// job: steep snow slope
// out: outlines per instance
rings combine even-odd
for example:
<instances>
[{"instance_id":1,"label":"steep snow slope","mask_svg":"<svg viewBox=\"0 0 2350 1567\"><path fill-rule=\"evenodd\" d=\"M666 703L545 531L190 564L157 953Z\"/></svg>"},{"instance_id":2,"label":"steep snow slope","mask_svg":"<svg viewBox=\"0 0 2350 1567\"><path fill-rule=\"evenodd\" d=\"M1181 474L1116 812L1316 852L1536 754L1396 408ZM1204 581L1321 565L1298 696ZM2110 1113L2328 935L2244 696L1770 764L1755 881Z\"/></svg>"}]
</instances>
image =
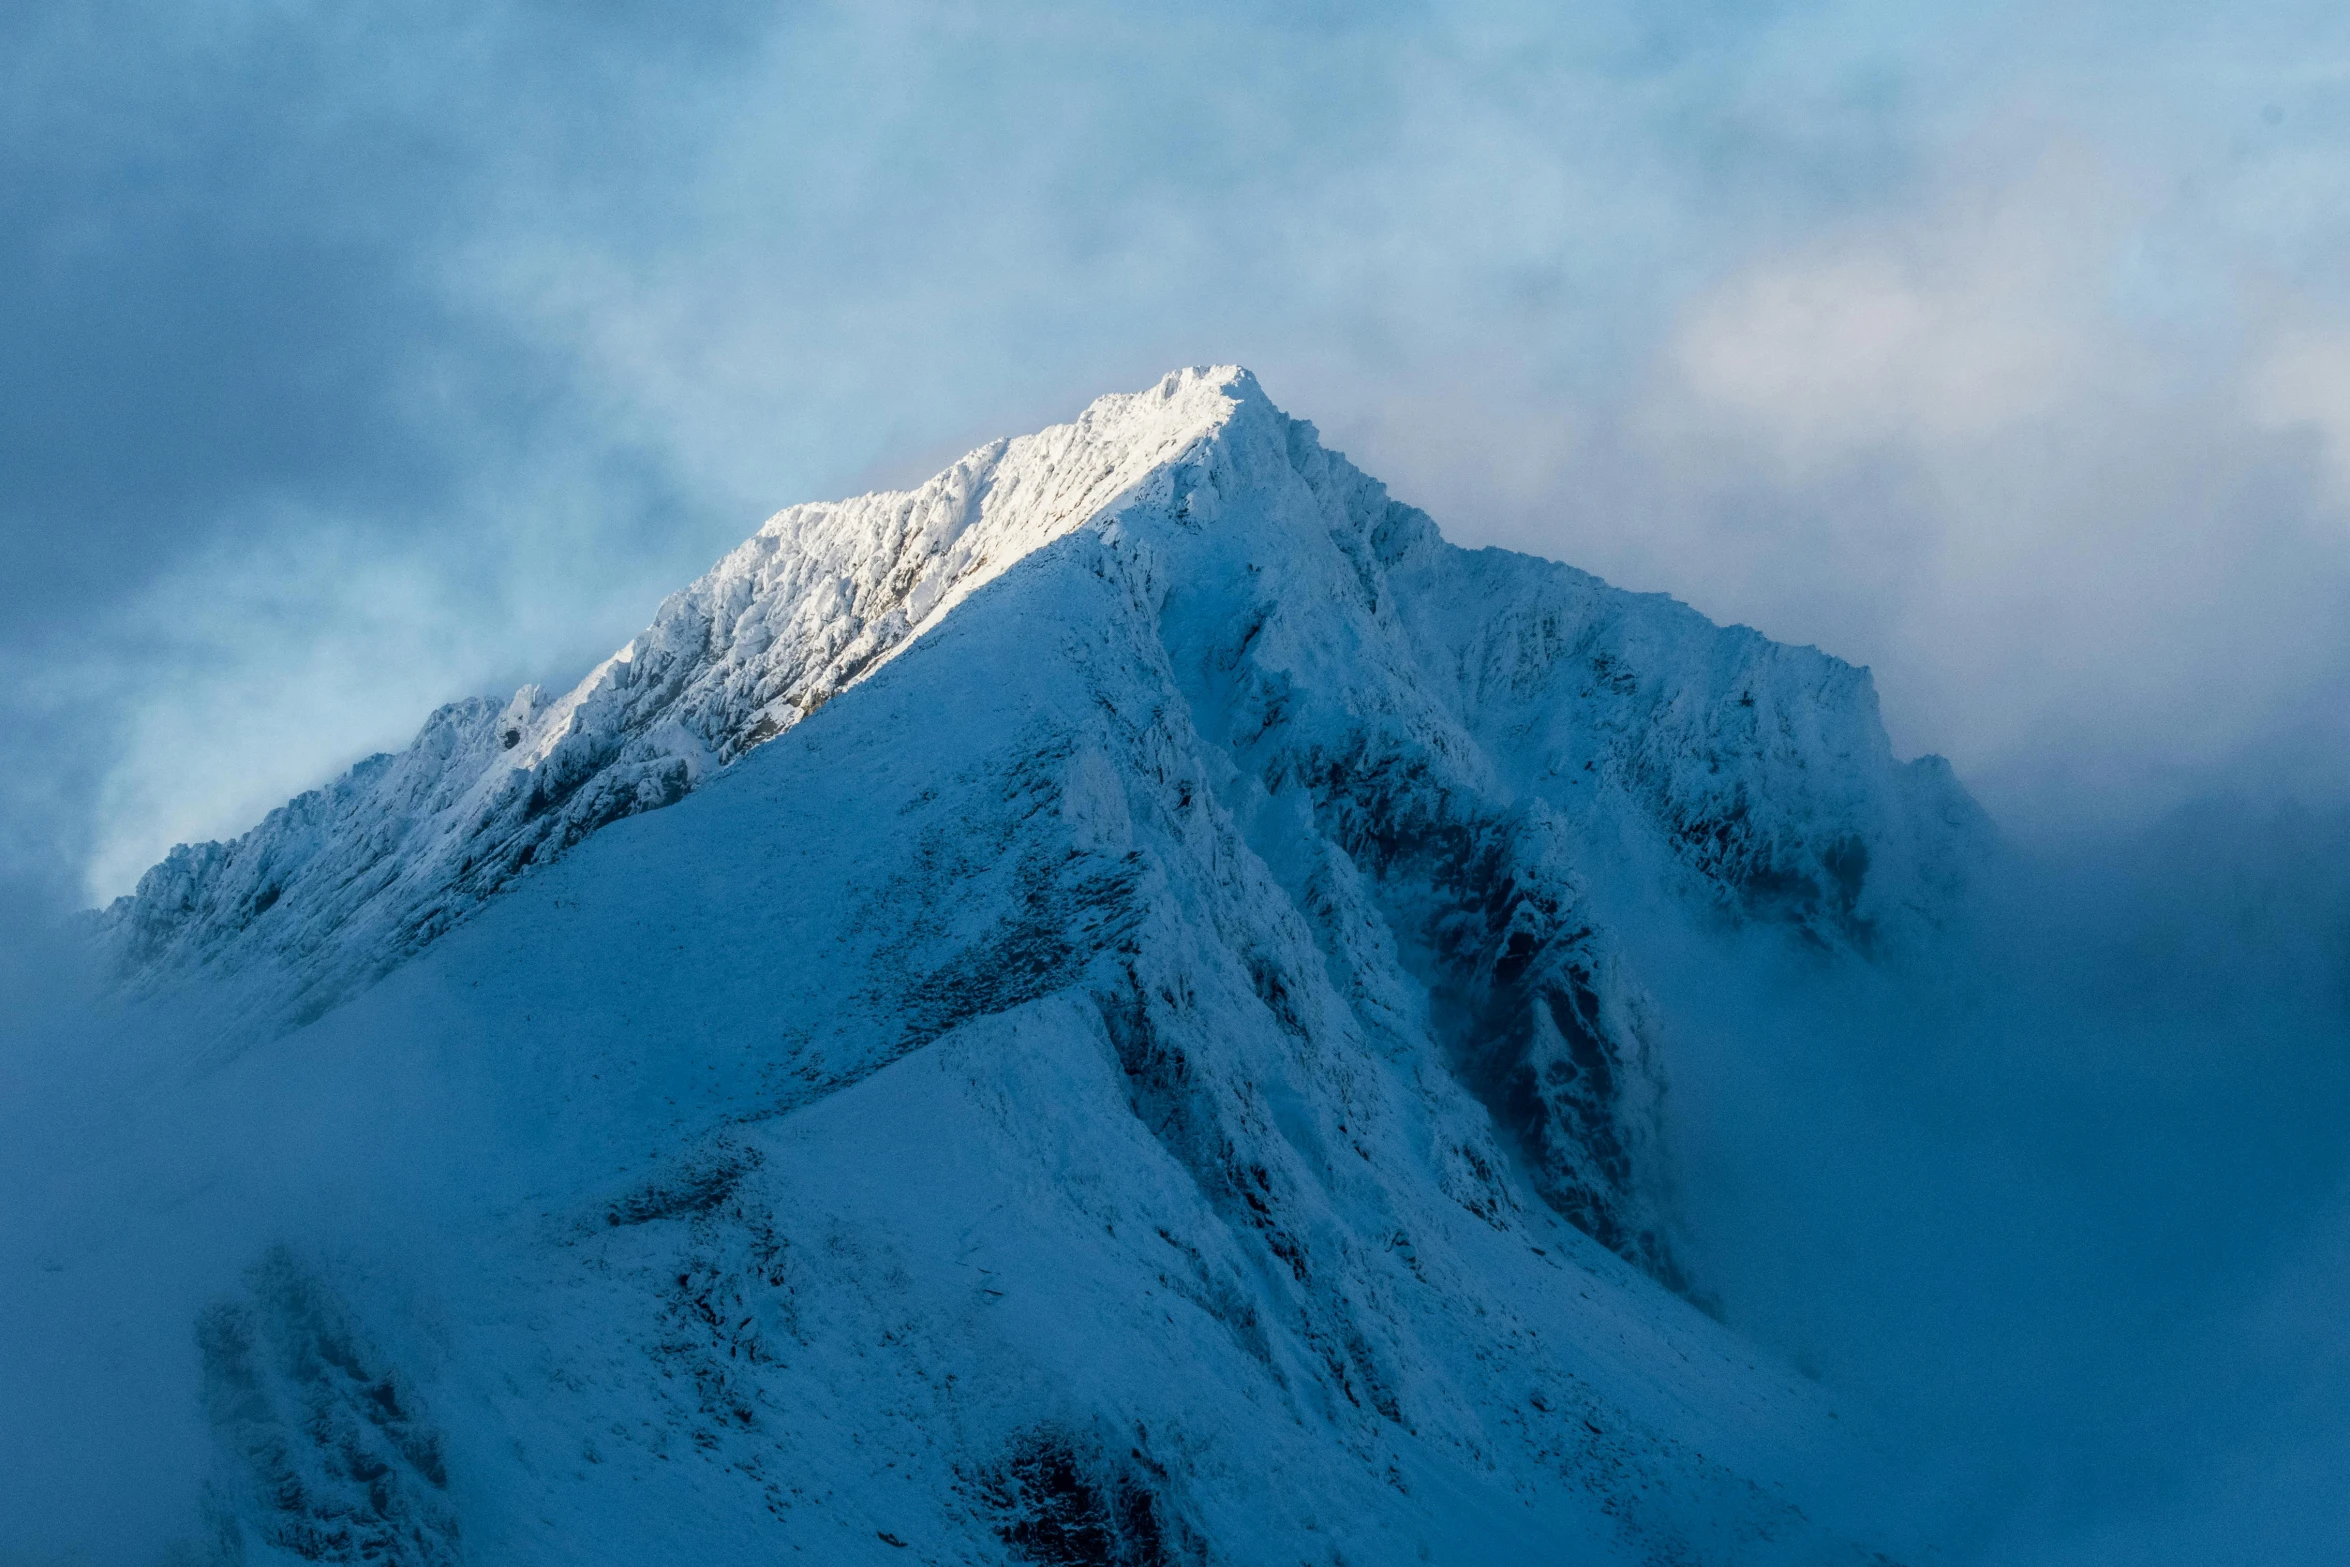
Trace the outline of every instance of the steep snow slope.
<instances>
[{"instance_id":1,"label":"steep snow slope","mask_svg":"<svg viewBox=\"0 0 2350 1567\"><path fill-rule=\"evenodd\" d=\"M231 984L263 1020L214 1094L320 1061L459 1084L490 1127L456 1227L468 1256L428 1355L375 1275L287 1249L257 1260L246 1292L205 1319L223 1540L318 1559L748 1559L796 1547L828 1560L1835 1560L1847 1552L1782 1487L1822 1464L1820 1410L1601 1244L1668 1281L1653 1143L1670 1047L1612 930L1641 897L1704 919L1770 918L1829 948L1896 948L1917 938L1980 848L1979 818L1941 765L1892 760L1863 673L1529 557L1458 550L1227 370L1100 402L1077 424L983 450L919 492L785 512L566 699L444 710L416 746L290 805L236 844L178 852L110 915L140 985Z\"/></svg>"},{"instance_id":2,"label":"steep snow slope","mask_svg":"<svg viewBox=\"0 0 2350 1567\"><path fill-rule=\"evenodd\" d=\"M204 1324L208 1398L222 1439L215 1506L249 1560L961 1562L1861 1561L1834 1528L1832 1424L1811 1394L1533 1200L1481 1106L1456 1082L1364 877L1312 842L1299 800L1262 801L1244 832L1229 758L1192 720L1133 539L1090 533L1038 553L861 689L678 805L603 832L334 1017L247 1054L208 1090L236 1098L298 1068L454 1084L473 1148L439 1259L268 1254Z\"/></svg>"}]
</instances>

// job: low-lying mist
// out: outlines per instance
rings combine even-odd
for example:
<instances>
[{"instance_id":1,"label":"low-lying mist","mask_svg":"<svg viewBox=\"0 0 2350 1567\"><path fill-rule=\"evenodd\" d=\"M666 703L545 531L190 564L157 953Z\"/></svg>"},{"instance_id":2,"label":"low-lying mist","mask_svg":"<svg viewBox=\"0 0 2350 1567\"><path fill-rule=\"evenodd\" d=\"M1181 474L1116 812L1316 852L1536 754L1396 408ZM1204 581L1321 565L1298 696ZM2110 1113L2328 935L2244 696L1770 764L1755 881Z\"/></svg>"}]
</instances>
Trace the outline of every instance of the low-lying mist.
<instances>
[{"instance_id":1,"label":"low-lying mist","mask_svg":"<svg viewBox=\"0 0 2350 1567\"><path fill-rule=\"evenodd\" d=\"M245 1273L274 1243L399 1276L429 1317L466 1279L462 1226L481 1185L472 1086L424 1041L374 1040L331 1022L305 1036L300 1053L225 1050L218 1017L181 1005L132 1007L110 993L96 967L89 917L20 884L0 907L0 1243L0 1567L207 1562L204 1481L213 1454L196 1329L200 1312L235 1291Z\"/></svg>"},{"instance_id":2,"label":"low-lying mist","mask_svg":"<svg viewBox=\"0 0 2350 1567\"><path fill-rule=\"evenodd\" d=\"M1936 952L1871 969L1827 960L1774 937L1689 941L1650 967L1674 1025L1671 1139L1686 1263L1728 1321L1774 1344L1881 1419L1922 1534L1953 1560L2007 1563L2324 1560L2350 1531L2350 1406L2341 1287L2350 1251L2350 813L2212 803L2175 814L2145 833L2010 853Z\"/></svg>"}]
</instances>

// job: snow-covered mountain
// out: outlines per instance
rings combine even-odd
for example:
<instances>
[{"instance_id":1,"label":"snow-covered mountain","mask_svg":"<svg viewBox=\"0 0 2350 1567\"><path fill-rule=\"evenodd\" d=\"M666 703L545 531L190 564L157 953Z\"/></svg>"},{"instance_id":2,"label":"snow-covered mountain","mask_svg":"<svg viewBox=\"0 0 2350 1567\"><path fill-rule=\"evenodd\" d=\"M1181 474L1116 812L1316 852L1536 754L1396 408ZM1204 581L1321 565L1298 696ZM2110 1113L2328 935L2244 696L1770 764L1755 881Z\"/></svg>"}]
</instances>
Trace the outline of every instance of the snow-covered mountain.
<instances>
[{"instance_id":1,"label":"snow-covered mountain","mask_svg":"<svg viewBox=\"0 0 2350 1567\"><path fill-rule=\"evenodd\" d=\"M463 1084L485 1130L463 1223L469 1262L421 1352L408 1295L288 1239L203 1319L208 1398L222 1447L212 1537L223 1555L314 1560L1255 1562L1868 1560L1822 1500L1834 1439L1817 1396L1678 1300L1656 1137L1672 1044L1619 933L1634 919L1769 923L1856 962L1927 938L1986 847L1981 816L1940 761L1892 758L1865 672L1530 556L1458 549L1228 368L1101 400L1074 423L980 449L919 490L783 511L570 693L451 705L411 745L290 803L237 842L178 849L105 917L135 994L233 996L237 1052L208 1092L321 1060Z\"/></svg>"}]
</instances>

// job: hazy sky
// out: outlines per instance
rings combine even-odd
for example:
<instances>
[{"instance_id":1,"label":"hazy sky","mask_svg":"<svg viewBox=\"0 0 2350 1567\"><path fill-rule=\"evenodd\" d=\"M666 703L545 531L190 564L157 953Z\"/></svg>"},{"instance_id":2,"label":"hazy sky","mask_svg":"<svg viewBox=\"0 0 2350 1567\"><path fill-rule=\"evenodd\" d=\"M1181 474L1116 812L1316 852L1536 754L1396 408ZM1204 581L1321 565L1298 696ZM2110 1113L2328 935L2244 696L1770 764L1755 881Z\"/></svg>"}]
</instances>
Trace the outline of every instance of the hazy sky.
<instances>
[{"instance_id":1,"label":"hazy sky","mask_svg":"<svg viewBox=\"0 0 2350 1567\"><path fill-rule=\"evenodd\" d=\"M367 751L401 744L438 701L577 674L777 506L921 477L973 443L1047 422L1182 363L1235 360L1460 541L1527 547L1875 667L1898 747L1940 750L2023 833L2134 819L2215 787L2339 794L2350 688L2350 15L2337 6L1453 5L408 5L390 21L292 0L183 6L25 1L0 10L0 562L0 855L10 876L111 895L177 838L228 834Z\"/></svg>"}]
</instances>

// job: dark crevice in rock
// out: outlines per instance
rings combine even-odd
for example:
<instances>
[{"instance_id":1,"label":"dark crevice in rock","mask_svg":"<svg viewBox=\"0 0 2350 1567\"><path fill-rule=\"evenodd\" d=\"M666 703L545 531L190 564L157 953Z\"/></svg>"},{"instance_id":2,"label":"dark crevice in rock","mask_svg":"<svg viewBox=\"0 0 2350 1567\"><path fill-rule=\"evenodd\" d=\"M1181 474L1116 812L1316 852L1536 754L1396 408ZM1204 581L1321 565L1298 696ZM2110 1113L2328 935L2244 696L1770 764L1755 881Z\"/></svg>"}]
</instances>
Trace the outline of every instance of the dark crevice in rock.
<instances>
[{"instance_id":1,"label":"dark crevice in rock","mask_svg":"<svg viewBox=\"0 0 2350 1567\"><path fill-rule=\"evenodd\" d=\"M216 1562L245 1560L248 1528L263 1547L304 1561L378 1564L382 1567L455 1567L462 1559L441 1437L409 1383L368 1344L344 1307L316 1274L279 1246L248 1271L244 1293L206 1309L197 1323L205 1396L221 1467L208 1489Z\"/></svg>"},{"instance_id":2,"label":"dark crevice in rock","mask_svg":"<svg viewBox=\"0 0 2350 1567\"><path fill-rule=\"evenodd\" d=\"M1016 1434L997 1458L968 1479L968 1491L1013 1560L1041 1567L1204 1567L1208 1555L1202 1538L1172 1505L1166 1472L1137 1441L1123 1455L1096 1441L1050 1424Z\"/></svg>"},{"instance_id":3,"label":"dark crevice in rock","mask_svg":"<svg viewBox=\"0 0 2350 1567\"><path fill-rule=\"evenodd\" d=\"M1302 771L1324 830L1368 877L1404 955L1429 990L1431 1027L1458 1077L1487 1107L1547 1203L1588 1235L1671 1285L1679 1278L1651 1215L1633 1147L1645 1131L1633 1089L1651 1070L1644 1041L1602 1003L1598 974L1605 956L1577 889L1547 863L1538 832L1528 820L1486 812L1442 787L1420 763L1378 758L1321 759Z\"/></svg>"}]
</instances>

